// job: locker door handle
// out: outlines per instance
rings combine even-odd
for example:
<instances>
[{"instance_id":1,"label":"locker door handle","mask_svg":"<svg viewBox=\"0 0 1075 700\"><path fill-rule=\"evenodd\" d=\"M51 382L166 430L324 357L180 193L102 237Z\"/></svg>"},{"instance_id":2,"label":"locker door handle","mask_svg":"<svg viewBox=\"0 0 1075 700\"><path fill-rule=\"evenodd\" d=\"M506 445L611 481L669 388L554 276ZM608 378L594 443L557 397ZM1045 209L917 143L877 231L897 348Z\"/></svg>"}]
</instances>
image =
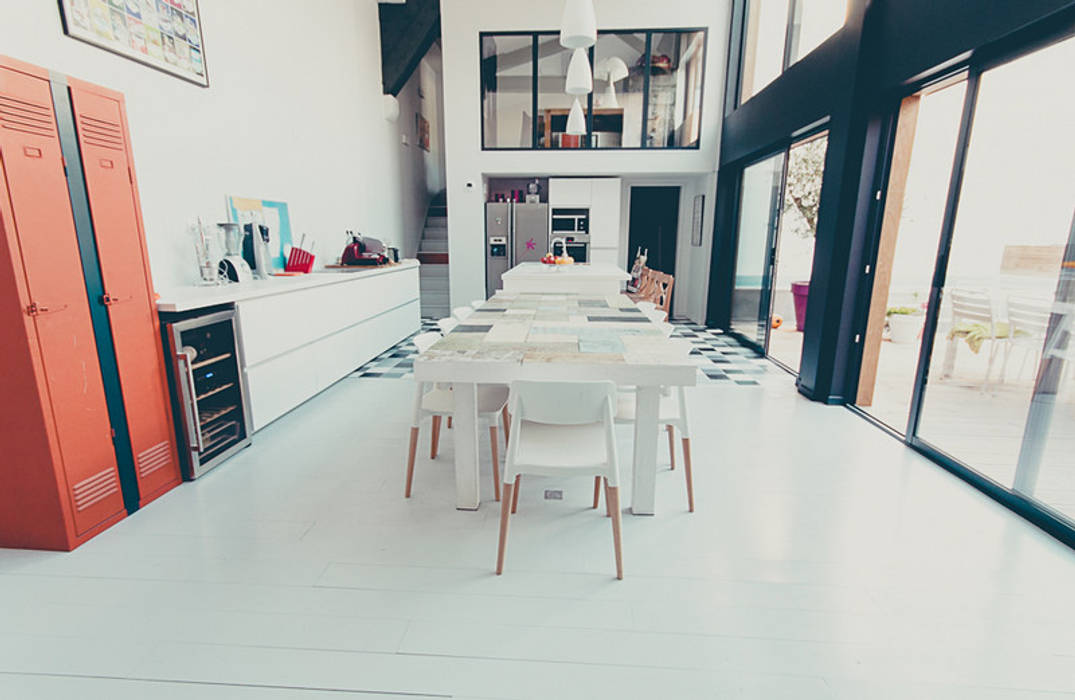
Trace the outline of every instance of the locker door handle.
<instances>
[{"instance_id":1,"label":"locker door handle","mask_svg":"<svg viewBox=\"0 0 1075 700\"><path fill-rule=\"evenodd\" d=\"M132 296L123 298L115 297L107 293L102 295L101 300L102 304L106 306L112 306L121 302L128 301L134 297Z\"/></svg>"},{"instance_id":2,"label":"locker door handle","mask_svg":"<svg viewBox=\"0 0 1075 700\"><path fill-rule=\"evenodd\" d=\"M47 313L61 311L67 308L67 304L57 307L51 307L40 304L36 302L31 302L25 309L27 315L34 317Z\"/></svg>"}]
</instances>

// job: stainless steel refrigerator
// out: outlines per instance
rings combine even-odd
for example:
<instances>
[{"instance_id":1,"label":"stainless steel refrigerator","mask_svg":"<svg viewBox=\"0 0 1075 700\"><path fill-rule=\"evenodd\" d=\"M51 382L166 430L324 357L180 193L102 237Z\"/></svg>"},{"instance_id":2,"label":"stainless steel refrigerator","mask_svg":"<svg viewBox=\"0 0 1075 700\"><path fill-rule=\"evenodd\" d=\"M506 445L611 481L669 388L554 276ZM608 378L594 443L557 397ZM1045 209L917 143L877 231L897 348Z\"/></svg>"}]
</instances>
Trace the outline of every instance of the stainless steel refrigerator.
<instances>
[{"instance_id":1,"label":"stainless steel refrigerator","mask_svg":"<svg viewBox=\"0 0 1075 700\"><path fill-rule=\"evenodd\" d=\"M504 272L523 262L538 262L549 250L549 204L535 204L508 202L495 202L486 204L486 245L487 297L502 288L501 277Z\"/></svg>"}]
</instances>

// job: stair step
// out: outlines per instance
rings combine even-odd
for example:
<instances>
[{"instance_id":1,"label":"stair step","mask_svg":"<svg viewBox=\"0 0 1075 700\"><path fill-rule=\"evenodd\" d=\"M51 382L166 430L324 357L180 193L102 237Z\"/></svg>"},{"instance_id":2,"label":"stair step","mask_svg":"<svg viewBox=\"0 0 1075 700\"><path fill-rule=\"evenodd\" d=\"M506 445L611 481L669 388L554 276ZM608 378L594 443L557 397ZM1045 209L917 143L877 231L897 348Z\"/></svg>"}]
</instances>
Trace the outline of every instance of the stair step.
<instances>
[{"instance_id":1,"label":"stair step","mask_svg":"<svg viewBox=\"0 0 1075 700\"><path fill-rule=\"evenodd\" d=\"M431 229L428 228L423 231L422 239L445 240L449 239L447 229L439 229L435 228Z\"/></svg>"},{"instance_id":2,"label":"stair step","mask_svg":"<svg viewBox=\"0 0 1075 700\"><path fill-rule=\"evenodd\" d=\"M447 217L447 209L446 205L431 205L428 209L427 215L437 217Z\"/></svg>"},{"instance_id":3,"label":"stair step","mask_svg":"<svg viewBox=\"0 0 1075 700\"><path fill-rule=\"evenodd\" d=\"M448 243L447 239L423 239L420 244L420 252L448 252Z\"/></svg>"},{"instance_id":4,"label":"stair step","mask_svg":"<svg viewBox=\"0 0 1075 700\"><path fill-rule=\"evenodd\" d=\"M423 265L430 264L434 265L439 264L445 265L449 263L448 252L427 252L419 251L417 254L419 260Z\"/></svg>"}]
</instances>

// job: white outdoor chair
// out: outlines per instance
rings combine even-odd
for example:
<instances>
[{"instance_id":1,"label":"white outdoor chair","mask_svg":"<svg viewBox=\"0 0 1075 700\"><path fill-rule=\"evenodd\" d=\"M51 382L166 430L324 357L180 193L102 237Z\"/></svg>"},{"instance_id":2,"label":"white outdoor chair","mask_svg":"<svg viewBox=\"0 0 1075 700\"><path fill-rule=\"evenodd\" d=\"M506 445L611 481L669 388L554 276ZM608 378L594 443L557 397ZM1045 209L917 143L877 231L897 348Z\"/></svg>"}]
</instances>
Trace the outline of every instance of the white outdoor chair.
<instances>
[{"instance_id":1,"label":"white outdoor chair","mask_svg":"<svg viewBox=\"0 0 1075 700\"><path fill-rule=\"evenodd\" d=\"M430 459L437 459L442 416L451 416L454 411L454 396L450 385L439 383L433 386L423 382L417 382L406 473L405 497L410 499L421 419L427 415L432 416ZM503 385L477 385L477 400L479 421L488 426L490 438L494 481L494 492L496 500L500 500L498 437L497 421L503 419L505 442L509 435L510 425L507 410L508 388ZM424 333L415 337L413 341L420 353L425 351L441 337L439 333Z\"/></svg>"},{"instance_id":2,"label":"white outdoor chair","mask_svg":"<svg viewBox=\"0 0 1075 700\"><path fill-rule=\"evenodd\" d=\"M511 385L512 425L504 475L496 572L499 576L503 570L513 492L519 475L561 476L582 473L605 479L607 501L612 522L617 579L623 578L618 462L616 452L614 418L615 384L607 381L587 382L517 381Z\"/></svg>"},{"instance_id":3,"label":"white outdoor chair","mask_svg":"<svg viewBox=\"0 0 1075 700\"><path fill-rule=\"evenodd\" d=\"M448 334L458 325L458 321L453 318L447 317L437 321L437 324L443 334Z\"/></svg>"},{"instance_id":4,"label":"white outdoor chair","mask_svg":"<svg viewBox=\"0 0 1075 700\"><path fill-rule=\"evenodd\" d=\"M474 313L474 309L469 306L463 306L459 307L452 308L452 314L455 319L460 322L463 322Z\"/></svg>"},{"instance_id":5,"label":"white outdoor chair","mask_svg":"<svg viewBox=\"0 0 1075 700\"><path fill-rule=\"evenodd\" d=\"M954 328L964 322L982 324L989 334L984 342L990 343L987 367L982 386L983 392L989 389L989 380L996 357L998 348L997 325L990 296L986 292L954 289L947 293L951 300L951 327ZM958 338L948 338L941 376L945 379L953 374Z\"/></svg>"},{"instance_id":6,"label":"white outdoor chair","mask_svg":"<svg viewBox=\"0 0 1075 700\"><path fill-rule=\"evenodd\" d=\"M1000 373L1000 383L1004 381L1010 354L1013 349L1023 349L1023 355L1019 368L1017 379L1021 377L1028 357L1034 356L1038 359L1034 366L1038 366L1051 315L1051 303L1044 300L1010 297L1007 301L1009 332L1004 349L1004 356Z\"/></svg>"}]
</instances>

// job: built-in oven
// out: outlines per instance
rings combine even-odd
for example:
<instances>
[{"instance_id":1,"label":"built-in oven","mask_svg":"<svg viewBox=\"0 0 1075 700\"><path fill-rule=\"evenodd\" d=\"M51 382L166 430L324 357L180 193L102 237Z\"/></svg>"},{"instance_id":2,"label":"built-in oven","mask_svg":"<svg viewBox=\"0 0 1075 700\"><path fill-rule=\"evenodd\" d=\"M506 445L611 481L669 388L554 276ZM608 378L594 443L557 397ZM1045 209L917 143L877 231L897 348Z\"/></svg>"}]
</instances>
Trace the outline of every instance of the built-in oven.
<instances>
[{"instance_id":1,"label":"built-in oven","mask_svg":"<svg viewBox=\"0 0 1075 700\"><path fill-rule=\"evenodd\" d=\"M590 238L588 234L577 234L575 235L557 235L553 237L551 249L554 255L566 254L573 258L576 263L584 263L588 262L590 242Z\"/></svg>"},{"instance_id":2,"label":"built-in oven","mask_svg":"<svg viewBox=\"0 0 1075 700\"><path fill-rule=\"evenodd\" d=\"M252 424L235 309L227 308L210 313L162 315L165 344L170 354L169 372L172 386L173 405L178 431L185 439L187 448L182 454L185 479L196 479L251 443Z\"/></svg>"},{"instance_id":3,"label":"built-in oven","mask_svg":"<svg viewBox=\"0 0 1075 700\"><path fill-rule=\"evenodd\" d=\"M562 236L576 234L589 234L589 209L583 208L556 208L551 211L551 227L553 236Z\"/></svg>"}]
</instances>

